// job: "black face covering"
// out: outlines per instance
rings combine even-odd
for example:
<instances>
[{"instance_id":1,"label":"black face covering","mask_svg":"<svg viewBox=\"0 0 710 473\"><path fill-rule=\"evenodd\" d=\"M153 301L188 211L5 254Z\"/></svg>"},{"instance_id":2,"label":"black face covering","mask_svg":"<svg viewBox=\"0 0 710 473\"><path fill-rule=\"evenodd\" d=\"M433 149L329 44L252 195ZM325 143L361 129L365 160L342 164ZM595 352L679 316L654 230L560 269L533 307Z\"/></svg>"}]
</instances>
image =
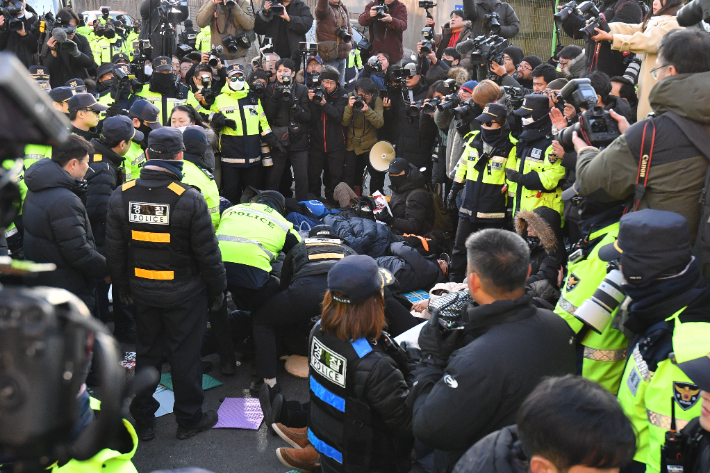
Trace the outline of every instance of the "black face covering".
<instances>
[{"instance_id":1,"label":"black face covering","mask_svg":"<svg viewBox=\"0 0 710 473\"><path fill-rule=\"evenodd\" d=\"M98 92L102 92L109 89L111 85L111 81L109 80L103 80L105 81L98 82L97 85L97 90Z\"/></svg>"},{"instance_id":2,"label":"black face covering","mask_svg":"<svg viewBox=\"0 0 710 473\"><path fill-rule=\"evenodd\" d=\"M441 59L443 60L440 61L450 67L452 67L452 61L448 60Z\"/></svg>"},{"instance_id":3,"label":"black face covering","mask_svg":"<svg viewBox=\"0 0 710 473\"><path fill-rule=\"evenodd\" d=\"M502 146L509 138L510 130L506 122L505 126L498 129L487 129L481 126L481 132L483 141L494 148Z\"/></svg>"},{"instance_id":4,"label":"black face covering","mask_svg":"<svg viewBox=\"0 0 710 473\"><path fill-rule=\"evenodd\" d=\"M541 243L539 237L527 236L526 239L530 252L532 252L540 248L541 247Z\"/></svg>"},{"instance_id":5,"label":"black face covering","mask_svg":"<svg viewBox=\"0 0 710 473\"><path fill-rule=\"evenodd\" d=\"M149 134L153 130L149 126L142 122L138 130L143 133L144 137L144 142L147 143Z\"/></svg>"},{"instance_id":6,"label":"black face covering","mask_svg":"<svg viewBox=\"0 0 710 473\"><path fill-rule=\"evenodd\" d=\"M160 73L156 73L152 74L150 81L151 89L157 92L162 93L166 93L175 87L175 81L174 74L173 72L166 74Z\"/></svg>"},{"instance_id":7,"label":"black face covering","mask_svg":"<svg viewBox=\"0 0 710 473\"><path fill-rule=\"evenodd\" d=\"M391 186L392 187L396 189L400 188L406 181L408 177L406 173L405 174L398 176L394 176L390 175L389 178L390 178Z\"/></svg>"}]
</instances>

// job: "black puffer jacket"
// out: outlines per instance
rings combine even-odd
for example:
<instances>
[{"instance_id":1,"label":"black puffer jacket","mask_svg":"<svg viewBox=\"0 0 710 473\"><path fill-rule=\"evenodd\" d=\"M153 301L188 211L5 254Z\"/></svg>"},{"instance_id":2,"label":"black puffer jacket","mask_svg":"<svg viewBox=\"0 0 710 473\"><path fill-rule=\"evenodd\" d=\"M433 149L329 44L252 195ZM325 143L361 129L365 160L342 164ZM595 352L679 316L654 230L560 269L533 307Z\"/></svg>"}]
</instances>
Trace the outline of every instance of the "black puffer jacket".
<instances>
[{"instance_id":1,"label":"black puffer jacket","mask_svg":"<svg viewBox=\"0 0 710 473\"><path fill-rule=\"evenodd\" d=\"M109 200L113 192L122 182L122 178L119 168L123 162L123 158L107 147L97 139L92 139L90 143L93 147L95 152L86 177L88 184L86 199L86 208L95 237L98 251L105 255L105 244L106 220Z\"/></svg>"},{"instance_id":2,"label":"black puffer jacket","mask_svg":"<svg viewBox=\"0 0 710 473\"><path fill-rule=\"evenodd\" d=\"M501 29L498 35L507 38L513 38L519 33L519 20L512 6L508 3L497 0L463 0L463 8L466 19L472 22L473 28L471 38L474 38L480 35L490 35L490 23L485 21L485 15L495 12L498 13Z\"/></svg>"},{"instance_id":3,"label":"black puffer jacket","mask_svg":"<svg viewBox=\"0 0 710 473\"><path fill-rule=\"evenodd\" d=\"M524 473L528 471L526 458L517 435L517 425L511 425L488 435L479 441L468 450L455 466L453 473Z\"/></svg>"},{"instance_id":4,"label":"black puffer jacket","mask_svg":"<svg viewBox=\"0 0 710 473\"><path fill-rule=\"evenodd\" d=\"M311 28L313 21L313 16L308 6L300 0L293 0L285 7L291 21L286 22L285 28L292 59L298 61L300 57L299 48L299 43L306 41L306 34ZM285 20L261 9L255 15L254 32L260 35L273 38L275 46L279 35L280 26Z\"/></svg>"},{"instance_id":5,"label":"black puffer jacket","mask_svg":"<svg viewBox=\"0 0 710 473\"><path fill-rule=\"evenodd\" d=\"M352 217L336 214L334 215L329 215L324 218L324 223L332 227L338 237L346 241L350 246L354 250L359 254L364 254L376 258L385 255L390 244L392 237L391 233L386 226L378 224L374 221L357 217Z\"/></svg>"},{"instance_id":6,"label":"black puffer jacket","mask_svg":"<svg viewBox=\"0 0 710 473\"><path fill-rule=\"evenodd\" d=\"M406 182L397 188L391 185L392 195L389 203L394 219L391 225L392 230L401 234L409 234L424 235L432 230L434 222L434 209L432 196L426 188L426 178L411 162Z\"/></svg>"},{"instance_id":7,"label":"black puffer jacket","mask_svg":"<svg viewBox=\"0 0 710 473\"><path fill-rule=\"evenodd\" d=\"M23 37L16 31L12 31L8 28L0 29L0 51L13 53L23 64L27 68L32 65L38 64L36 57L38 49L38 41L37 30L39 21L37 15L30 13L31 8L27 6L24 18L20 19L24 24L24 29L28 34Z\"/></svg>"},{"instance_id":8,"label":"black puffer jacket","mask_svg":"<svg viewBox=\"0 0 710 473\"><path fill-rule=\"evenodd\" d=\"M28 189L23 205L24 249L26 258L31 261L43 263L55 263L58 268L54 271L41 273L35 278L27 279L28 284L49 286L67 289L82 299L89 307L93 307L95 279L107 277L108 271L105 258L97 251L88 215L80 195L84 192L79 190L77 183L59 164L49 159L43 159L31 166L25 173L25 179Z\"/></svg>"},{"instance_id":9,"label":"black puffer jacket","mask_svg":"<svg viewBox=\"0 0 710 473\"><path fill-rule=\"evenodd\" d=\"M409 400L413 405L413 430L415 438L435 449L435 472L449 472L468 448L489 433L514 423L515 414L523 401L544 377L573 374L575 370L575 352L572 333L565 321L551 311L534 307L531 296L526 295L516 300L503 300L477 307L469 305L461 312L461 319L469 326L463 333L465 346L453 352L445 365L423 361L415 372L416 382ZM420 346L433 345L434 341L423 342L422 337L434 330L420 333Z\"/></svg>"},{"instance_id":10,"label":"black puffer jacket","mask_svg":"<svg viewBox=\"0 0 710 473\"><path fill-rule=\"evenodd\" d=\"M128 224L128 211L124 207L122 191L119 187L110 198L106 231L106 248L108 264L113 282L121 294L130 291L135 298L143 303L159 307L173 307L184 303L197 294L207 289L209 296L213 298L226 289L226 275L214 229L205 199L197 190L191 188L184 192L174 208L170 209L171 224L189 228L190 236L189 248L200 273L186 280L163 281L128 277L132 269L129 265L128 246L130 235ZM163 186L172 181L179 181L178 176L148 161L141 171L141 176L138 182L147 186Z\"/></svg>"},{"instance_id":11,"label":"black puffer jacket","mask_svg":"<svg viewBox=\"0 0 710 473\"><path fill-rule=\"evenodd\" d=\"M383 137L395 144L396 156L405 158L411 163L418 167L426 167L431 168L431 144L427 150L422 141L420 133L420 117L412 118L407 116L407 111L409 104L409 100L405 101L401 93L390 93L391 107L384 110L384 118ZM413 97L414 101L426 99L428 88L423 78L419 83L412 88ZM432 119L430 129L435 137L436 127Z\"/></svg>"},{"instance_id":12,"label":"black puffer jacket","mask_svg":"<svg viewBox=\"0 0 710 473\"><path fill-rule=\"evenodd\" d=\"M83 35L76 33L73 40L77 45L80 56L75 58L66 51L61 49L57 53L57 57L54 57L48 49L44 54L42 59L43 63L48 69L50 76L50 84L53 88L63 86L71 79L78 78L84 79L89 77L87 70L94 67L94 60L90 45L87 39Z\"/></svg>"},{"instance_id":13,"label":"black puffer jacket","mask_svg":"<svg viewBox=\"0 0 710 473\"><path fill-rule=\"evenodd\" d=\"M341 150L345 149L346 143L345 133L341 124L345 107L348 105L348 96L338 84L333 94L326 94L326 103L322 105L309 101L311 119L310 142L311 149L327 152Z\"/></svg>"},{"instance_id":14,"label":"black puffer jacket","mask_svg":"<svg viewBox=\"0 0 710 473\"><path fill-rule=\"evenodd\" d=\"M311 110L308 95L308 90L304 85L292 82L292 97L290 101L285 101L282 97L281 84L277 81L267 86L267 99L262 102L266 116L274 134L279 138L288 126L289 134L290 143L287 149L293 151L307 150L309 146L309 135L311 115ZM294 135L294 128L289 126L293 122L298 128L298 134ZM295 105L296 109L291 108Z\"/></svg>"},{"instance_id":15,"label":"black puffer jacket","mask_svg":"<svg viewBox=\"0 0 710 473\"><path fill-rule=\"evenodd\" d=\"M376 259L379 267L389 270L395 277L399 285L400 292L408 292L421 289L428 290L435 284L446 280L440 267L435 259L427 259L415 249L403 242L395 242L390 247L390 252L393 256L384 256Z\"/></svg>"}]
</instances>

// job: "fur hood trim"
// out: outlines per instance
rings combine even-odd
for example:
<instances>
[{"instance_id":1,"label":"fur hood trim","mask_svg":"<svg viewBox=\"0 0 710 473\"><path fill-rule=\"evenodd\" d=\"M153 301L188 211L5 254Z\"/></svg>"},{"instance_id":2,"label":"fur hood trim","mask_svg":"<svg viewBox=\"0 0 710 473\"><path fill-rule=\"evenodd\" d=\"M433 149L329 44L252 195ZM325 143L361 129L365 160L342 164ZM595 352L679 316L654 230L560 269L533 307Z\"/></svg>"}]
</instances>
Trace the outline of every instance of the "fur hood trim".
<instances>
[{"instance_id":1,"label":"fur hood trim","mask_svg":"<svg viewBox=\"0 0 710 473\"><path fill-rule=\"evenodd\" d=\"M556 250L558 244L555 232L551 227L549 222L533 211L519 211L515 218L515 229L518 234L524 237L527 235L527 231L528 225L536 232L546 252L550 254Z\"/></svg>"},{"instance_id":2,"label":"fur hood trim","mask_svg":"<svg viewBox=\"0 0 710 473\"><path fill-rule=\"evenodd\" d=\"M447 76L456 80L457 87L459 87L469 80L469 72L465 68L456 66L458 67L453 67L449 69Z\"/></svg>"}]
</instances>

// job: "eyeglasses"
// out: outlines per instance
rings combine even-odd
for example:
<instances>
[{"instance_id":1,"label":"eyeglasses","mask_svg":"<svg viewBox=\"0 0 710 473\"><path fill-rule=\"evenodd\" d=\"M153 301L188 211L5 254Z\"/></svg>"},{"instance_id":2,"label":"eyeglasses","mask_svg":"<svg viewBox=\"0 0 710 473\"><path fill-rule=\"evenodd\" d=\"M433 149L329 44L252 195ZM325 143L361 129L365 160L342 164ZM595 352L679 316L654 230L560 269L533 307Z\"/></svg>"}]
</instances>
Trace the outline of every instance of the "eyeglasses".
<instances>
[{"instance_id":1,"label":"eyeglasses","mask_svg":"<svg viewBox=\"0 0 710 473\"><path fill-rule=\"evenodd\" d=\"M523 71L527 70L532 71L533 69L531 67L527 66L525 66L521 64L521 65L518 66L518 70L523 70Z\"/></svg>"},{"instance_id":2,"label":"eyeglasses","mask_svg":"<svg viewBox=\"0 0 710 473\"><path fill-rule=\"evenodd\" d=\"M670 64L666 64L655 68L650 71L650 73L654 80L657 80L658 78L659 71L670 66Z\"/></svg>"},{"instance_id":3,"label":"eyeglasses","mask_svg":"<svg viewBox=\"0 0 710 473\"><path fill-rule=\"evenodd\" d=\"M236 82L240 80L243 81L245 80L243 76L231 76L233 77L229 77L229 81L232 82Z\"/></svg>"}]
</instances>

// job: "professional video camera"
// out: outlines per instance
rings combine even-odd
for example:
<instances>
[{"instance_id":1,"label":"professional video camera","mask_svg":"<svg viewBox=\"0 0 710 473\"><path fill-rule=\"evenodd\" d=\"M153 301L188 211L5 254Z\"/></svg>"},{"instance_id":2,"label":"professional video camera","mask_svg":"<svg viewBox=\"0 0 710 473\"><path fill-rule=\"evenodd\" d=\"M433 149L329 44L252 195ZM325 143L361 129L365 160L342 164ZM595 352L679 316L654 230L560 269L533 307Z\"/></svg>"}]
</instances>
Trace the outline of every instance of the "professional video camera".
<instances>
[{"instance_id":1,"label":"professional video camera","mask_svg":"<svg viewBox=\"0 0 710 473\"><path fill-rule=\"evenodd\" d=\"M484 15L484 23L488 25L490 30L491 34L495 35L499 34L501 30L500 19L498 12L494 12L489 14Z\"/></svg>"},{"instance_id":2,"label":"professional video camera","mask_svg":"<svg viewBox=\"0 0 710 473\"><path fill-rule=\"evenodd\" d=\"M311 73L308 77L308 88L314 92L313 102L319 103L326 97L327 93L321 83L320 75L317 73Z\"/></svg>"},{"instance_id":3,"label":"professional video camera","mask_svg":"<svg viewBox=\"0 0 710 473\"><path fill-rule=\"evenodd\" d=\"M251 48L251 42L247 36L247 35L242 33L237 35L236 37L231 34L228 35L223 38L222 42L224 46L230 54L235 54L238 52L238 48L247 49Z\"/></svg>"},{"instance_id":4,"label":"professional video camera","mask_svg":"<svg viewBox=\"0 0 710 473\"><path fill-rule=\"evenodd\" d=\"M352 107L354 111L355 110L359 111L363 109L366 102L365 97L361 94L357 94L354 96L355 100Z\"/></svg>"},{"instance_id":5,"label":"professional video camera","mask_svg":"<svg viewBox=\"0 0 710 473\"><path fill-rule=\"evenodd\" d=\"M380 20L384 18L389 12L389 8L384 2L384 0L379 0L377 5L373 6L373 8L375 8L376 15L372 18L375 20Z\"/></svg>"},{"instance_id":6,"label":"professional video camera","mask_svg":"<svg viewBox=\"0 0 710 473\"><path fill-rule=\"evenodd\" d=\"M340 26L335 32L336 36L340 38L345 43L350 43L352 40L352 35L349 33L347 28Z\"/></svg>"},{"instance_id":7,"label":"professional video camera","mask_svg":"<svg viewBox=\"0 0 710 473\"><path fill-rule=\"evenodd\" d=\"M274 5L273 3L270 9L271 13L276 16L280 16L284 14L285 9L284 5L283 5L279 3L275 3Z\"/></svg>"},{"instance_id":8,"label":"professional video camera","mask_svg":"<svg viewBox=\"0 0 710 473\"><path fill-rule=\"evenodd\" d=\"M21 0L4 0L0 5L0 15L5 16L5 24L2 29L12 31L19 31L23 29L23 24L21 20L17 18L23 7Z\"/></svg>"},{"instance_id":9,"label":"professional video camera","mask_svg":"<svg viewBox=\"0 0 710 473\"><path fill-rule=\"evenodd\" d=\"M215 46L213 46L209 54L208 64L214 68L222 61L220 57L223 53L223 48L220 44Z\"/></svg>"},{"instance_id":10,"label":"professional video camera","mask_svg":"<svg viewBox=\"0 0 710 473\"><path fill-rule=\"evenodd\" d=\"M187 0L161 0L160 4L158 7L158 11L161 23L177 24L183 21L188 15L189 9Z\"/></svg>"},{"instance_id":11,"label":"professional video camera","mask_svg":"<svg viewBox=\"0 0 710 473\"><path fill-rule=\"evenodd\" d=\"M424 27L422 30L421 53L422 57L427 55L434 50L435 46L434 35L433 29L430 27Z\"/></svg>"},{"instance_id":12,"label":"professional video camera","mask_svg":"<svg viewBox=\"0 0 710 473\"><path fill-rule=\"evenodd\" d=\"M591 85L590 79L586 78L578 78L570 81L560 90L560 96L569 103L570 103L576 107L578 113L582 108L589 109L597 103L597 95L594 89Z\"/></svg>"},{"instance_id":13,"label":"professional video camera","mask_svg":"<svg viewBox=\"0 0 710 473\"><path fill-rule=\"evenodd\" d=\"M503 86L504 91L510 98L513 109L519 109L524 101L524 98L526 94L522 87L508 86Z\"/></svg>"},{"instance_id":14,"label":"professional video camera","mask_svg":"<svg viewBox=\"0 0 710 473\"><path fill-rule=\"evenodd\" d=\"M687 27L693 26L702 21L710 24L710 0L691 0L678 11L676 18L680 26Z\"/></svg>"},{"instance_id":15,"label":"professional video camera","mask_svg":"<svg viewBox=\"0 0 710 473\"><path fill-rule=\"evenodd\" d=\"M488 37L480 36L474 39L478 47L471 54L471 60L472 64L483 67L494 62L502 66L504 60L503 57L503 51L507 46L506 39L495 35Z\"/></svg>"},{"instance_id":16,"label":"professional video camera","mask_svg":"<svg viewBox=\"0 0 710 473\"><path fill-rule=\"evenodd\" d=\"M282 95L282 101L290 101L292 98L292 88L291 73L284 73L282 76L282 85L278 87L281 89Z\"/></svg>"},{"instance_id":17,"label":"professional video camera","mask_svg":"<svg viewBox=\"0 0 710 473\"><path fill-rule=\"evenodd\" d=\"M572 1L562 6L561 10L553 15L556 24L561 24L567 21L572 15L576 15L587 21L587 25L579 30L584 35L584 39L588 40L597 35L595 28L598 28L608 32L610 30L603 14L591 0L579 4L575 1Z\"/></svg>"},{"instance_id":18,"label":"professional video camera","mask_svg":"<svg viewBox=\"0 0 710 473\"><path fill-rule=\"evenodd\" d=\"M367 64L373 74L376 73L382 72L382 65L379 60L378 56L374 55L375 56L372 56L368 59Z\"/></svg>"},{"instance_id":19,"label":"professional video camera","mask_svg":"<svg viewBox=\"0 0 710 473\"><path fill-rule=\"evenodd\" d=\"M621 135L616 120L602 107L596 105L585 111L579 118L578 123L563 129L558 135L557 139L562 145L566 152L574 151L574 146L572 139L574 132L588 144L597 147L604 147L608 145Z\"/></svg>"},{"instance_id":20,"label":"professional video camera","mask_svg":"<svg viewBox=\"0 0 710 473\"><path fill-rule=\"evenodd\" d=\"M75 34L77 30L75 26L67 24L62 24L61 19L57 18L52 29L52 37L58 42L53 49L57 51L61 49L66 50L72 49L74 42L68 40L68 35Z\"/></svg>"}]
</instances>

